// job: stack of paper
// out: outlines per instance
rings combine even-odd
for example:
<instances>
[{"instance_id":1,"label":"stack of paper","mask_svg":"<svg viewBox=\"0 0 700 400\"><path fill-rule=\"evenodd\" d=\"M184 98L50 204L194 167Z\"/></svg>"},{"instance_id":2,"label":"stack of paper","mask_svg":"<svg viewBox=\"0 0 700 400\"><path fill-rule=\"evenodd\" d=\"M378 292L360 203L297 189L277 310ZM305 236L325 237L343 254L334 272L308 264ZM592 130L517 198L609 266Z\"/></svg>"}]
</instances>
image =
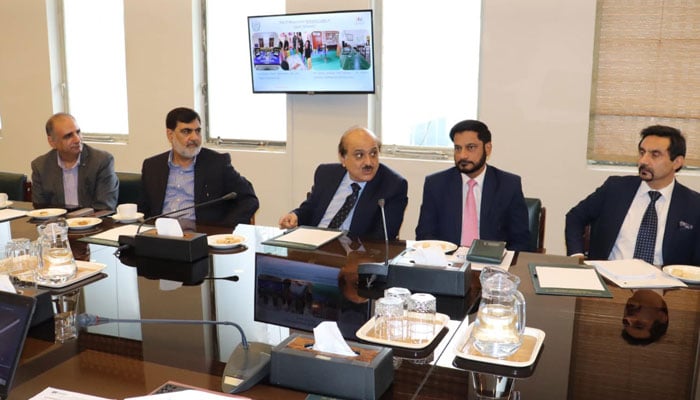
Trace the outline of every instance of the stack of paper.
<instances>
[{"instance_id":1,"label":"stack of paper","mask_svg":"<svg viewBox=\"0 0 700 400\"><path fill-rule=\"evenodd\" d=\"M612 260L608 261L600 260L586 261L587 264L595 266L599 273L622 288L655 288L686 287L687 285L681 281L665 273L653 265L638 259L633 259L629 260Z\"/></svg>"}]
</instances>

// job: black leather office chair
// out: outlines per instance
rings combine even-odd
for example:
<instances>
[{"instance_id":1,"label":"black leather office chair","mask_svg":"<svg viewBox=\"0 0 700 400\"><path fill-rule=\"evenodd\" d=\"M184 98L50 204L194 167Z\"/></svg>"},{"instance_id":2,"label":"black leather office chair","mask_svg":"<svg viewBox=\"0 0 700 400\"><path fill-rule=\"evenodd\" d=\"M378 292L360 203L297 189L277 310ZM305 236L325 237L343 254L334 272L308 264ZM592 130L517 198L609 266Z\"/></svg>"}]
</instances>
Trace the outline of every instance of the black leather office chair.
<instances>
[{"instance_id":1,"label":"black leather office chair","mask_svg":"<svg viewBox=\"0 0 700 400\"><path fill-rule=\"evenodd\" d=\"M116 172L119 182L119 187L118 204L131 203L138 203L141 189L141 174L139 173Z\"/></svg>"},{"instance_id":2,"label":"black leather office chair","mask_svg":"<svg viewBox=\"0 0 700 400\"><path fill-rule=\"evenodd\" d=\"M23 174L17 173L0 172L0 193L6 193L9 200L18 201L25 201L25 193L27 181L27 176Z\"/></svg>"},{"instance_id":3,"label":"black leather office chair","mask_svg":"<svg viewBox=\"0 0 700 400\"><path fill-rule=\"evenodd\" d=\"M530 242L530 251L541 253L545 253L547 251L544 247L544 239L546 216L546 208L542 206L541 200L536 198L525 198L526 205L528 210L528 221L531 235Z\"/></svg>"}]
</instances>

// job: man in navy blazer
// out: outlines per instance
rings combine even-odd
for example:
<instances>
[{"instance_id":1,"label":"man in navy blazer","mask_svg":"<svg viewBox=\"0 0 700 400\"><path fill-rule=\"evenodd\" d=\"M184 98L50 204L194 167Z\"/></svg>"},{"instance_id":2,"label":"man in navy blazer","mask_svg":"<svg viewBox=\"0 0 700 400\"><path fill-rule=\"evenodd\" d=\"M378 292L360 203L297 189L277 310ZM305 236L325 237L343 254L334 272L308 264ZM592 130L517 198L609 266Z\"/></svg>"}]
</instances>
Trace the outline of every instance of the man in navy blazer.
<instances>
[{"instance_id":1,"label":"man in navy blazer","mask_svg":"<svg viewBox=\"0 0 700 400\"><path fill-rule=\"evenodd\" d=\"M588 258L597 260L632 259L639 229L643 215L650 202L649 191L657 191L661 194L655 205L658 223L653 259L655 265L684 264L700 265L700 194L677 182L674 175L683 167L686 150L685 139L679 130L671 127L657 125L642 129L639 145L638 176L613 176L608 178L603 185L567 213L565 232L568 255L584 256L584 228L590 224L590 241Z\"/></svg>"},{"instance_id":2,"label":"man in navy blazer","mask_svg":"<svg viewBox=\"0 0 700 400\"><path fill-rule=\"evenodd\" d=\"M365 128L352 127L342 135L338 148L340 164L322 164L315 170L313 187L306 200L296 209L280 218L280 228L289 229L300 225L328 227L346 200L352 193L351 185L360 185L359 194L351 210L336 228L347 230L350 236L369 238L384 238L384 231L379 200L383 199L386 218L386 227L388 238L393 239L398 236L408 201L406 179L388 167L379 163L380 142L372 132Z\"/></svg>"},{"instance_id":3,"label":"man in navy blazer","mask_svg":"<svg viewBox=\"0 0 700 400\"><path fill-rule=\"evenodd\" d=\"M139 208L146 218L219 198L231 192L237 193L235 198L196 208L174 216L200 223L233 227L240 223L249 223L260 205L251 183L233 168L229 154L221 153L202 147L200 118L197 111L182 107L171 110L166 117L166 135L173 149L144 160L142 167L142 187Z\"/></svg>"},{"instance_id":4,"label":"man in navy blazer","mask_svg":"<svg viewBox=\"0 0 700 400\"><path fill-rule=\"evenodd\" d=\"M465 120L456 124L450 131L450 137L454 144L454 155L455 167L427 176L423 187L423 197L418 224L415 231L417 240L442 240L467 246L472 243L462 243L462 232L464 207L468 189L466 184L469 179L476 179L475 191L478 214L478 239L505 241L507 249L521 251L535 251L529 247L530 237L527 208L522 190L520 177L485 163L492 150L491 133L484 123L474 120Z\"/></svg>"}]
</instances>

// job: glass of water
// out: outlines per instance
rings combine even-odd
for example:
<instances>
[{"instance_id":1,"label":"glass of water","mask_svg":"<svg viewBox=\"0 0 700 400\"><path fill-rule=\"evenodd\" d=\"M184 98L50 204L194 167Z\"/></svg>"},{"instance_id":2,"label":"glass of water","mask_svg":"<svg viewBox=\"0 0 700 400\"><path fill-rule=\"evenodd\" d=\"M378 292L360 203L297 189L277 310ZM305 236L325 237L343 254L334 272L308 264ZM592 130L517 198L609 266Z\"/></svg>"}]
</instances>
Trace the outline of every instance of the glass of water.
<instances>
[{"instance_id":1,"label":"glass of water","mask_svg":"<svg viewBox=\"0 0 700 400\"><path fill-rule=\"evenodd\" d=\"M5 247L5 254L6 258L4 266L6 271L14 285L18 288L28 288L36 286L35 280L35 276L37 265L36 251L31 251L35 248L28 238L16 238L9 241Z\"/></svg>"},{"instance_id":2,"label":"glass of water","mask_svg":"<svg viewBox=\"0 0 700 400\"><path fill-rule=\"evenodd\" d=\"M413 343L426 343L433 340L436 330L436 300L433 295L425 293L416 293L410 296L407 313L408 321L408 329L410 338Z\"/></svg>"},{"instance_id":3,"label":"glass of water","mask_svg":"<svg viewBox=\"0 0 700 400\"><path fill-rule=\"evenodd\" d=\"M375 302L375 317L374 334L380 339L392 341L402 341L404 334L403 326L404 316L403 301L397 297L382 297Z\"/></svg>"}]
</instances>

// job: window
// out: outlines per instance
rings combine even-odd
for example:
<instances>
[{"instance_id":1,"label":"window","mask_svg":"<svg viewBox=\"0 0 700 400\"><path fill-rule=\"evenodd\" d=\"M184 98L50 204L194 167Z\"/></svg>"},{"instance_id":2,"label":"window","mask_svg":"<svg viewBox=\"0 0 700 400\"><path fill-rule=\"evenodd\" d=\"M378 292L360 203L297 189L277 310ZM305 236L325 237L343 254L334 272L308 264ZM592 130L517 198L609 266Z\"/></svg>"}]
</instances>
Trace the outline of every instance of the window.
<instances>
[{"instance_id":1,"label":"window","mask_svg":"<svg viewBox=\"0 0 700 400\"><path fill-rule=\"evenodd\" d=\"M109 135L124 135L128 133L128 125L123 0L62 0L62 27L64 51L64 102L67 111L76 117L84 134Z\"/></svg>"},{"instance_id":2,"label":"window","mask_svg":"<svg viewBox=\"0 0 700 400\"><path fill-rule=\"evenodd\" d=\"M647 126L657 124L673 126L681 130L688 140L687 145L686 165L700 167L700 141L696 138L700 129L700 97L697 93L700 82L697 56L700 51L700 9L696 2L678 2L618 1L604 0L598 2L597 52L595 64L588 145L588 158L590 163L635 165L637 160L637 146L640 131Z\"/></svg>"},{"instance_id":3,"label":"window","mask_svg":"<svg viewBox=\"0 0 700 400\"><path fill-rule=\"evenodd\" d=\"M381 74L378 96L379 129L386 152L391 150L391 145L408 146L452 147L448 132L456 122L477 117L478 88L481 20L481 2L441 0L432 1L429 7L397 0L376 0L374 5L382 25L377 27L381 36L381 45L379 59ZM451 158L453 152L447 151L447 156ZM405 99L416 99L409 102Z\"/></svg>"},{"instance_id":4,"label":"window","mask_svg":"<svg viewBox=\"0 0 700 400\"><path fill-rule=\"evenodd\" d=\"M204 0L206 33L205 41L206 79L205 103L208 125L206 131L210 139L218 139L243 143L247 141L257 144L261 142L286 142L287 122L286 96L282 94L252 94L250 50L248 36L247 17L251 15L282 14L285 10L285 0L252 1ZM234 103L239 107L234 109Z\"/></svg>"}]
</instances>

